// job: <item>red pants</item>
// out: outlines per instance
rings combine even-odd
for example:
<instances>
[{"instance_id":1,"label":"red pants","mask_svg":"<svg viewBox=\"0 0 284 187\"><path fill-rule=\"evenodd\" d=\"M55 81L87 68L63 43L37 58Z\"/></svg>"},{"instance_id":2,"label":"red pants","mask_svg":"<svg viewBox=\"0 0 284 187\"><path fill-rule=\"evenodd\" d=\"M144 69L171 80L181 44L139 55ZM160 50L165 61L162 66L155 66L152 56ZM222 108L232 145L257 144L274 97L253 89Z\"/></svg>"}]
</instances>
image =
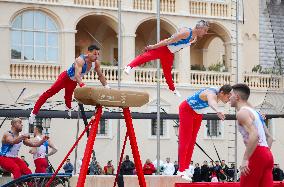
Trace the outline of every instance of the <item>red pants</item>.
<instances>
[{"instance_id":1,"label":"red pants","mask_svg":"<svg viewBox=\"0 0 284 187\"><path fill-rule=\"evenodd\" d=\"M32 174L31 170L27 167L26 163L19 158L14 158L10 157L0 156L0 166L5 170L12 173L14 177L14 179L20 178L23 175Z\"/></svg>"},{"instance_id":2,"label":"red pants","mask_svg":"<svg viewBox=\"0 0 284 187\"><path fill-rule=\"evenodd\" d=\"M261 146L257 146L257 147L250 158L249 159L249 166L248 166L250 170L249 174L246 176L241 175L240 182L240 186L243 187L273 187L273 177L272 172L274 163L272 154L269 148Z\"/></svg>"},{"instance_id":3,"label":"red pants","mask_svg":"<svg viewBox=\"0 0 284 187\"><path fill-rule=\"evenodd\" d=\"M197 114L186 101L185 101L180 104L179 109L179 118L180 122L179 129L179 147L178 151L179 161L179 171L183 172L185 170L188 168L191 160L192 155L198 132L200 128L202 120L202 116L201 114Z\"/></svg>"},{"instance_id":4,"label":"red pants","mask_svg":"<svg viewBox=\"0 0 284 187\"><path fill-rule=\"evenodd\" d=\"M35 160L34 161L35 165L36 169L35 168L35 173L46 173L46 169L48 168L48 163L46 158L39 158Z\"/></svg>"},{"instance_id":5,"label":"red pants","mask_svg":"<svg viewBox=\"0 0 284 187\"><path fill-rule=\"evenodd\" d=\"M172 75L171 72L174 59L174 54L170 52L167 46L163 46L156 49L150 50L138 56L129 64L127 65L129 66L132 68L133 68L140 65L150 61L153 60L160 59L164 75L165 78L167 83L170 90L174 91L175 89L174 83L172 79Z\"/></svg>"},{"instance_id":6,"label":"red pants","mask_svg":"<svg viewBox=\"0 0 284 187\"><path fill-rule=\"evenodd\" d=\"M41 107L46 101L46 100L54 95L60 91L61 89L65 88L65 94L64 99L65 97L65 103L66 105L70 110L71 106L72 97L75 87L76 89L77 82L70 79L66 71L65 71L61 73L55 83L46 91L40 96L36 103L32 112L34 114L38 114L39 111Z\"/></svg>"}]
</instances>

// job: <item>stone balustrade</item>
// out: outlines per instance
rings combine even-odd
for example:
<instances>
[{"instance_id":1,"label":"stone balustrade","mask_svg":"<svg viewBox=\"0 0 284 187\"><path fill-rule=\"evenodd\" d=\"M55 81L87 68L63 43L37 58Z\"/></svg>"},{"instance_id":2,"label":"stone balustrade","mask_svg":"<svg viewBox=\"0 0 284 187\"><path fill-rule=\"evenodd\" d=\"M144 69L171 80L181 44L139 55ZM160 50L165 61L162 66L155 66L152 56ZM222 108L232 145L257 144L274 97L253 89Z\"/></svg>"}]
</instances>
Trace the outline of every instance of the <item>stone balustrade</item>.
<instances>
[{"instance_id":1,"label":"stone balustrade","mask_svg":"<svg viewBox=\"0 0 284 187\"><path fill-rule=\"evenodd\" d=\"M267 90L268 88L272 90L276 90L283 89L283 79L281 76L273 75L269 75L250 73L245 73L243 76L243 82L253 89L262 89Z\"/></svg>"},{"instance_id":2,"label":"stone balustrade","mask_svg":"<svg viewBox=\"0 0 284 187\"><path fill-rule=\"evenodd\" d=\"M10 65L10 78L13 80L31 80L52 81L56 80L59 74L63 71L61 65L45 64L14 63ZM190 78L187 82L179 82L179 70L172 70L172 75L174 82L177 86L181 83L182 84L190 84L194 86L221 86L225 84L232 84L232 77L231 73L227 72L199 71L190 71ZM283 79L281 76L261 74L248 73L244 73L242 82L246 84L253 89L265 90L269 89L276 90L283 90ZM129 82L133 84L138 84L155 85L157 80L157 70L154 68L138 68L134 70L134 79ZM106 78L109 83L117 83L118 79L118 71L117 66L102 66L101 69ZM95 72L96 71L91 71L90 73L84 76L83 81L88 82L99 82L98 77ZM166 84L164 76L161 69L161 78L160 76L161 84Z\"/></svg>"},{"instance_id":3,"label":"stone balustrade","mask_svg":"<svg viewBox=\"0 0 284 187\"><path fill-rule=\"evenodd\" d=\"M30 80L56 80L61 71L61 67L60 65L40 64L33 64L23 63L21 64L10 64L10 75L11 79Z\"/></svg>"},{"instance_id":4,"label":"stone balustrade","mask_svg":"<svg viewBox=\"0 0 284 187\"><path fill-rule=\"evenodd\" d=\"M231 4L229 0L226 0L222 2L218 1L213 1L191 0L184 0L180 1L174 0L160 0L161 13L166 13L185 14L185 10L188 15L193 15L203 17L218 17L222 18L226 17L230 17ZM25 2L39 4L37 3L44 4L53 4L67 6L90 7L92 8L117 9L118 5L117 0L17 0L17 2ZM124 0L122 8L129 10L139 11L144 12L156 12L156 0ZM13 1L11 0L4 0L7 1Z\"/></svg>"},{"instance_id":5,"label":"stone balustrade","mask_svg":"<svg viewBox=\"0 0 284 187\"><path fill-rule=\"evenodd\" d=\"M231 75L229 72L225 72L219 73L221 72L203 71L191 71L190 74L190 82L192 85L209 86L221 86L225 84L230 84L231 82Z\"/></svg>"}]
</instances>

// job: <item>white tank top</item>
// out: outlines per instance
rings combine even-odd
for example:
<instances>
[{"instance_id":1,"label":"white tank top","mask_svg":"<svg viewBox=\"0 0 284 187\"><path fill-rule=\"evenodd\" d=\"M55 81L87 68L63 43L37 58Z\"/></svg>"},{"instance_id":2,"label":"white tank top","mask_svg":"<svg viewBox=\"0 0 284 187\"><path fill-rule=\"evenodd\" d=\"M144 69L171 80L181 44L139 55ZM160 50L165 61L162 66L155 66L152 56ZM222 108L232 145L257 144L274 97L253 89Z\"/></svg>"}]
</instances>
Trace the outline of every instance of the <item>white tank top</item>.
<instances>
[{"instance_id":1,"label":"white tank top","mask_svg":"<svg viewBox=\"0 0 284 187\"><path fill-rule=\"evenodd\" d=\"M46 146L47 146L44 142L42 145L36 148L36 153L33 154L33 159L35 160L39 158L45 158L46 152ZM36 137L40 142L42 139L40 136L36 136Z\"/></svg>"},{"instance_id":2,"label":"white tank top","mask_svg":"<svg viewBox=\"0 0 284 187\"><path fill-rule=\"evenodd\" d=\"M11 157L15 158L18 157L18 153L23 142L21 141L20 143L16 144L14 144L11 148L6 154L5 156L7 157Z\"/></svg>"},{"instance_id":3,"label":"white tank top","mask_svg":"<svg viewBox=\"0 0 284 187\"><path fill-rule=\"evenodd\" d=\"M241 107L248 110L253 114L255 119L254 118L253 125L257 126L256 127L258 132L258 144L259 146L263 146L268 147L267 140L266 142L266 137L264 129L264 127L263 127L265 124L261 116L258 112L253 109L249 107ZM238 124L239 130L240 133L242 134L245 144L247 143L249 135L247 131L246 131L244 127Z\"/></svg>"}]
</instances>

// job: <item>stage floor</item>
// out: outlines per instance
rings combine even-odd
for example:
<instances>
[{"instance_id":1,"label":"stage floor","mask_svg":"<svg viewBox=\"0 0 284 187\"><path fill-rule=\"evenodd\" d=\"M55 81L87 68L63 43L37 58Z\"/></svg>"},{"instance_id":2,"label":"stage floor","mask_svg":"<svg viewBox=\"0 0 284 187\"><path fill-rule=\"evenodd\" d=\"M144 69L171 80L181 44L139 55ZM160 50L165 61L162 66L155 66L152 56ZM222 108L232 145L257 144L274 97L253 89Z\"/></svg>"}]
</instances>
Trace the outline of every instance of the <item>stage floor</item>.
<instances>
[{"instance_id":1,"label":"stage floor","mask_svg":"<svg viewBox=\"0 0 284 187\"><path fill-rule=\"evenodd\" d=\"M227 183L229 182L225 183L205 183L199 182L201 183L177 183L176 182L175 187L240 187L240 184L238 183L233 182ZM284 187L284 183L282 182L274 182L274 186L272 187Z\"/></svg>"}]
</instances>

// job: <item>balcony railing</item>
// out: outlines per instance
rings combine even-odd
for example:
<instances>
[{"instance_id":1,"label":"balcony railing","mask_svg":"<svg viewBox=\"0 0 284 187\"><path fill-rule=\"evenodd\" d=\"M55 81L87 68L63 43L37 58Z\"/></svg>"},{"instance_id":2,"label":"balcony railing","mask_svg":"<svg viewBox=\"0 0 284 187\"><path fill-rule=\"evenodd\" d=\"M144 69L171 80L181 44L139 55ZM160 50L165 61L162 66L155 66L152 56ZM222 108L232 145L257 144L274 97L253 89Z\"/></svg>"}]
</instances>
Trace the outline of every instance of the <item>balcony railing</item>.
<instances>
[{"instance_id":1,"label":"balcony railing","mask_svg":"<svg viewBox=\"0 0 284 187\"><path fill-rule=\"evenodd\" d=\"M229 5L231 4L224 2L209 2L198 0L190 0L189 3L189 13L192 15L204 16L223 17L229 17L230 15L230 11L229 11L231 7Z\"/></svg>"},{"instance_id":2,"label":"balcony railing","mask_svg":"<svg viewBox=\"0 0 284 187\"><path fill-rule=\"evenodd\" d=\"M157 69L151 68L137 68L139 69L135 69L135 83L146 84L144 83L151 84L155 84L157 80ZM174 83L178 83L178 71L174 70L172 70L172 76ZM166 81L162 72L162 69L161 71L161 79L160 79L162 84L166 84Z\"/></svg>"},{"instance_id":3,"label":"balcony railing","mask_svg":"<svg viewBox=\"0 0 284 187\"><path fill-rule=\"evenodd\" d=\"M221 86L225 84L230 84L231 80L231 74L226 72L226 73L215 72L195 71L191 71L190 76L190 81L192 85L210 86Z\"/></svg>"},{"instance_id":4,"label":"balcony railing","mask_svg":"<svg viewBox=\"0 0 284 187\"><path fill-rule=\"evenodd\" d=\"M10 67L10 75L11 79L28 80L56 80L61 71L61 66L59 65L39 64L11 64Z\"/></svg>"},{"instance_id":5,"label":"balcony railing","mask_svg":"<svg viewBox=\"0 0 284 187\"><path fill-rule=\"evenodd\" d=\"M100 7L113 8L117 8L118 7L117 0L99 0L99 5Z\"/></svg>"},{"instance_id":6,"label":"balcony railing","mask_svg":"<svg viewBox=\"0 0 284 187\"><path fill-rule=\"evenodd\" d=\"M107 82L112 83L116 83L118 80L118 70L117 66L102 66L101 69L103 74L104 74L107 81ZM90 72L86 75L84 76L83 81L90 82L98 81L98 77L96 73L94 72L96 71L92 71Z\"/></svg>"},{"instance_id":7,"label":"balcony railing","mask_svg":"<svg viewBox=\"0 0 284 187\"><path fill-rule=\"evenodd\" d=\"M283 80L281 76L271 75L255 74L249 73L245 73L243 77L243 82L249 86L250 88L259 89L270 89L274 90L283 89Z\"/></svg>"},{"instance_id":8,"label":"balcony railing","mask_svg":"<svg viewBox=\"0 0 284 187\"><path fill-rule=\"evenodd\" d=\"M76 5L91 6L95 6L96 4L95 5L96 1L97 0L74 0L74 4Z\"/></svg>"},{"instance_id":9,"label":"balcony railing","mask_svg":"<svg viewBox=\"0 0 284 187\"><path fill-rule=\"evenodd\" d=\"M133 0L133 9L136 10L151 11L153 10L153 1L151 0Z\"/></svg>"},{"instance_id":10,"label":"balcony railing","mask_svg":"<svg viewBox=\"0 0 284 187\"><path fill-rule=\"evenodd\" d=\"M61 65L43 64L31 64L25 63L19 64L15 63L10 65L10 75L11 79L18 80L31 80L52 81L56 80L59 74L63 71ZM189 83L194 86L221 86L225 84L229 84L233 81L230 72L221 72L199 71L190 71L190 79L186 82L181 83ZM283 79L281 76L269 75L247 73L243 73L243 82L253 89L264 90L270 89L271 90L283 90ZM153 68L138 68L134 70L134 80L130 81L133 84L138 84L155 85L157 80L157 70ZM118 79L118 70L117 66L102 66L101 69L106 78L109 83L117 83ZM93 71L84 76L83 81L88 82L99 82L98 77L94 71ZM180 83L179 78L179 71L175 70L172 70L172 77L175 84ZM161 84L166 84L164 76L161 69Z\"/></svg>"},{"instance_id":11,"label":"balcony railing","mask_svg":"<svg viewBox=\"0 0 284 187\"><path fill-rule=\"evenodd\" d=\"M176 10L176 0L160 0L160 6L161 12L163 12L174 13Z\"/></svg>"},{"instance_id":12,"label":"balcony railing","mask_svg":"<svg viewBox=\"0 0 284 187\"><path fill-rule=\"evenodd\" d=\"M160 7L162 13L173 13L185 15L184 14L186 11L188 15L193 15L205 17L207 16L214 17L219 17L223 18L226 17L230 17L231 4L229 0L225 0L221 2L219 1L213 1L191 0L160 0ZM28 2L28 3L53 4L67 6L90 7L112 9L117 9L118 5L117 0L5 0L5 1ZM144 12L150 12L157 11L153 9L156 7L156 0L125 0L122 4L122 9L133 10L138 10Z\"/></svg>"}]
</instances>

